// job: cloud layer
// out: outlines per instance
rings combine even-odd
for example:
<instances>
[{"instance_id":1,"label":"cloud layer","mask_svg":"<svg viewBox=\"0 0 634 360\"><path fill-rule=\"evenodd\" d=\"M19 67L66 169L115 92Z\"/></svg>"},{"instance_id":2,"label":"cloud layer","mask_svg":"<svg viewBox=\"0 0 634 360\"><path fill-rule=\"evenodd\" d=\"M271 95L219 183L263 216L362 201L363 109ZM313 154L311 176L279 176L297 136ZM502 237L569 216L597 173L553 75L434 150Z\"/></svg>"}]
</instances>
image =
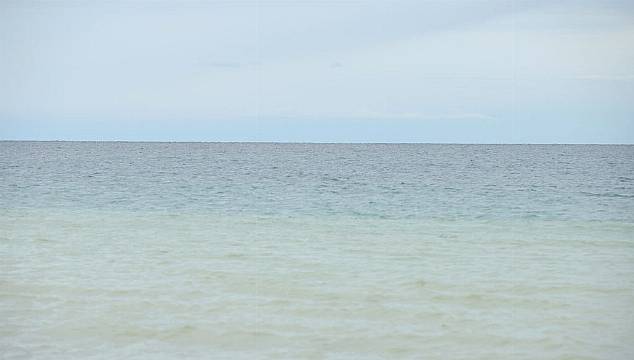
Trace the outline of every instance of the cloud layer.
<instances>
[{"instance_id":1,"label":"cloud layer","mask_svg":"<svg viewBox=\"0 0 634 360\"><path fill-rule=\"evenodd\" d=\"M72 1L4 1L0 6L0 138L22 138L190 140L535 142L634 142L634 7L630 1L444 1L237 1L114 1L95 3Z\"/></svg>"}]
</instances>

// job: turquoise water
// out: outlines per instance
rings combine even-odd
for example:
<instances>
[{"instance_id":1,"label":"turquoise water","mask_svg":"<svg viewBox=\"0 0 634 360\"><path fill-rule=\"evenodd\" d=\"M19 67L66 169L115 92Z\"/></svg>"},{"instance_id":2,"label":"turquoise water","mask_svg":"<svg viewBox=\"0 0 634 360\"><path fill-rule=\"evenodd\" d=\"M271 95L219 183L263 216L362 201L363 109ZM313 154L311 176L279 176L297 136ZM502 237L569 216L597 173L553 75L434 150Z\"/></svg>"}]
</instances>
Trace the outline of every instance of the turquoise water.
<instances>
[{"instance_id":1,"label":"turquoise water","mask_svg":"<svg viewBox=\"0 0 634 360\"><path fill-rule=\"evenodd\" d=\"M363 145L291 144L0 142L0 358L276 358L579 359L629 359L634 357L634 203L634 146L440 145Z\"/></svg>"}]
</instances>

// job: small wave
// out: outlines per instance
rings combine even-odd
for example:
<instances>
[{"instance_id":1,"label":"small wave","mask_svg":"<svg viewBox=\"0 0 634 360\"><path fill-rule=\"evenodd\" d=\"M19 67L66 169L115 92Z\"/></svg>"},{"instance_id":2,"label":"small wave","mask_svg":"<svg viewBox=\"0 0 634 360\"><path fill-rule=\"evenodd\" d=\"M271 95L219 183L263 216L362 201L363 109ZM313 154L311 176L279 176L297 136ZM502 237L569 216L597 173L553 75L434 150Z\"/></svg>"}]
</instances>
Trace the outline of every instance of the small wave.
<instances>
[{"instance_id":1,"label":"small wave","mask_svg":"<svg viewBox=\"0 0 634 360\"><path fill-rule=\"evenodd\" d=\"M618 198L634 198L634 195L627 194L609 193L599 193L585 192L581 192L581 194L588 196L599 197Z\"/></svg>"}]
</instances>

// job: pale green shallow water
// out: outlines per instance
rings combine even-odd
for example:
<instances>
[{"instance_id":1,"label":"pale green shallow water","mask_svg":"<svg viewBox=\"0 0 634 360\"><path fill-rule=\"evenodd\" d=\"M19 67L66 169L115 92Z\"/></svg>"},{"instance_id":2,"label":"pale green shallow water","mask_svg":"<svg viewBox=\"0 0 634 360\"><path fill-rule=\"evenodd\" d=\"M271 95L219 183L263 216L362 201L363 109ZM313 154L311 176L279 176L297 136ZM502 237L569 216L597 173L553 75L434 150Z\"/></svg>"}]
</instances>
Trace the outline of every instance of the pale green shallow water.
<instances>
[{"instance_id":1,"label":"pale green shallow water","mask_svg":"<svg viewBox=\"0 0 634 360\"><path fill-rule=\"evenodd\" d=\"M632 218L632 147L501 147L336 145L172 144L2 143L2 181L0 193L0 358L74 359L283 358L552 359L634 359L634 222Z\"/></svg>"}]
</instances>

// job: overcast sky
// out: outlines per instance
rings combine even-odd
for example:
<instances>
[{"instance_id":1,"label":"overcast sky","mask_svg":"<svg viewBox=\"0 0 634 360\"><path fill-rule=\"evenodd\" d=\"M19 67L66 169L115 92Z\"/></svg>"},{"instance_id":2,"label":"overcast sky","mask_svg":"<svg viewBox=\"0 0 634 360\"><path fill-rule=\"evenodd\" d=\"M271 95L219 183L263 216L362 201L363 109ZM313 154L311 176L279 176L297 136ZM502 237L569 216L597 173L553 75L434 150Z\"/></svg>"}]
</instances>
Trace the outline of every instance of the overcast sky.
<instances>
[{"instance_id":1,"label":"overcast sky","mask_svg":"<svg viewBox=\"0 0 634 360\"><path fill-rule=\"evenodd\" d=\"M437 1L311 0L133 1L0 1L0 139L253 141L539 143L634 143L634 1L449 0Z\"/></svg>"}]
</instances>

